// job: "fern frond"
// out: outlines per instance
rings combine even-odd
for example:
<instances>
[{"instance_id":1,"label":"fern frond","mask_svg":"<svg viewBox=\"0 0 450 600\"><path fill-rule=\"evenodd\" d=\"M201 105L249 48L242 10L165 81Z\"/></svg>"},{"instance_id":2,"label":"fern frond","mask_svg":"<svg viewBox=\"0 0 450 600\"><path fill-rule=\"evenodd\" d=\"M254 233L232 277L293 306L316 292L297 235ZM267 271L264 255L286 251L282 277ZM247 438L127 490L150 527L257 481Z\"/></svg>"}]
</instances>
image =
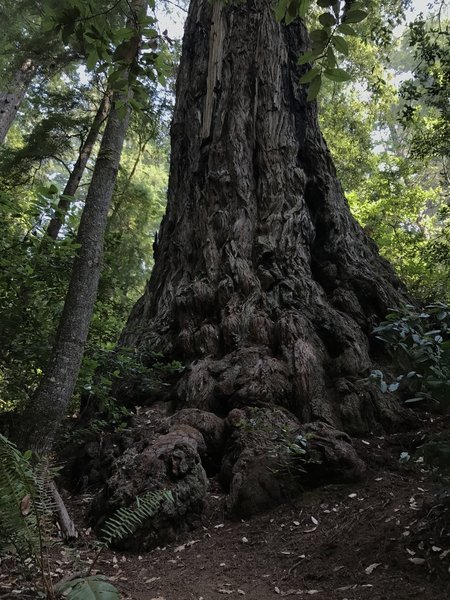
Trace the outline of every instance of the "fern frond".
<instances>
[{"instance_id":1,"label":"fern frond","mask_svg":"<svg viewBox=\"0 0 450 600\"><path fill-rule=\"evenodd\" d=\"M105 546L109 546L122 540L131 535L147 520L155 515L158 511L162 502L167 501L173 502L173 496L171 491L163 490L164 491L149 492L145 496L136 498L136 508L130 508L121 507L115 512L114 516L107 520L102 530L100 540Z\"/></svg>"},{"instance_id":2,"label":"fern frond","mask_svg":"<svg viewBox=\"0 0 450 600\"><path fill-rule=\"evenodd\" d=\"M0 434L0 555L13 545L19 557L23 559L33 556L38 556L41 549L41 538L43 523L49 512L50 506L46 475L49 471L47 467L43 470L38 463L35 468L31 462L31 453L22 454L12 442Z\"/></svg>"}]
</instances>

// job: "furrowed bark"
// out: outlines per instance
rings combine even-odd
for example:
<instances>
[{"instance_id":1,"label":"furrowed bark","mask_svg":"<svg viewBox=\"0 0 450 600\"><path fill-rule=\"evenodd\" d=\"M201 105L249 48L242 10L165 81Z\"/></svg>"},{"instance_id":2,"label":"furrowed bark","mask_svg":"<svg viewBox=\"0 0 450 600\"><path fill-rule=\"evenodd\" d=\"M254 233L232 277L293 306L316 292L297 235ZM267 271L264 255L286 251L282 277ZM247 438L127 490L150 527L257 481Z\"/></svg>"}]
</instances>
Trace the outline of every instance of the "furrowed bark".
<instances>
[{"instance_id":1,"label":"furrowed bark","mask_svg":"<svg viewBox=\"0 0 450 600\"><path fill-rule=\"evenodd\" d=\"M49 237L56 241L63 223L64 218L70 206L70 200L75 195L96 142L102 125L107 118L110 107L111 94L108 90L103 97L89 132L80 149L78 158L73 168L57 206L56 213L50 221L46 232Z\"/></svg>"},{"instance_id":2,"label":"furrowed bark","mask_svg":"<svg viewBox=\"0 0 450 600\"><path fill-rule=\"evenodd\" d=\"M298 83L307 66L297 66L297 58L310 47L305 27L299 20L288 26L275 22L272 4L265 0L227 3L193 0L190 6L177 85L177 98L171 133L172 149L167 211L162 224L155 254L155 266L145 293L134 308L121 338L122 345L136 348L146 357L155 352L183 362L188 367L171 394L178 405L212 411L223 416L235 407L268 404L284 406L302 421L320 420L352 432L368 431L380 422L388 426L405 416L394 398L382 394L366 380L374 362L369 332L390 307L405 302L405 291L393 271L352 216L317 122L317 104L306 100L307 89ZM116 387L117 396L124 401L145 397L146 392L139 381L128 381Z\"/></svg>"},{"instance_id":3,"label":"furrowed bark","mask_svg":"<svg viewBox=\"0 0 450 600\"><path fill-rule=\"evenodd\" d=\"M31 59L27 59L16 72L11 83L5 91L0 92L0 144L3 144L10 128L16 116L18 110L25 96L28 87L35 73L35 65Z\"/></svg>"}]
</instances>

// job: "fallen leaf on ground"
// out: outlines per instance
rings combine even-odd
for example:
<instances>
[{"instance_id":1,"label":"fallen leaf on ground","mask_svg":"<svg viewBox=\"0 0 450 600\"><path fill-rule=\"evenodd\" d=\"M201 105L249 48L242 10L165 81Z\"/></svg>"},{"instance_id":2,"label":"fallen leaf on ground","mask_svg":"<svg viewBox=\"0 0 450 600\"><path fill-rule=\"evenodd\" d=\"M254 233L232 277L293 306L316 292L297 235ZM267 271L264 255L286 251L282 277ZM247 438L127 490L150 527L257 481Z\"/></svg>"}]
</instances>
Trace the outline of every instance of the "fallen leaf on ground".
<instances>
[{"instance_id":1,"label":"fallen leaf on ground","mask_svg":"<svg viewBox=\"0 0 450 600\"><path fill-rule=\"evenodd\" d=\"M415 557L413 558L409 558L408 560L412 563L416 565L421 565L425 563L426 562L424 558Z\"/></svg>"},{"instance_id":2,"label":"fallen leaf on ground","mask_svg":"<svg viewBox=\"0 0 450 600\"><path fill-rule=\"evenodd\" d=\"M381 563L373 563L365 569L365 573L369 575L372 574L375 569L380 566Z\"/></svg>"}]
</instances>

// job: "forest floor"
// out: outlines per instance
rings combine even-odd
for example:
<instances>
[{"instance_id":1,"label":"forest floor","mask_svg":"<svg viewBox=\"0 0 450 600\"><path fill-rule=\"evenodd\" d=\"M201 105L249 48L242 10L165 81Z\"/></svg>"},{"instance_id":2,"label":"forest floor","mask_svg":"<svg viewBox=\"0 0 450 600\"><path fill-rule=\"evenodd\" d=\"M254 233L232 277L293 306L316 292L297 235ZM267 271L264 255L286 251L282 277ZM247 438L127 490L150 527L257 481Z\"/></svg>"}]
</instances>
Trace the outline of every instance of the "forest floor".
<instances>
[{"instance_id":1,"label":"forest floor","mask_svg":"<svg viewBox=\"0 0 450 600\"><path fill-rule=\"evenodd\" d=\"M225 498L213 480L202 523L196 530L178 537L174 543L141 555L107 551L99 560L95 570L108 575L126 599L139 600L215 600L241 597L250 600L267 600L279 597L314 597L318 600L373 600L427 598L435 600L448 599L450 586L450 538L448 513L436 521L435 481L417 454L406 463L399 462L400 453L407 450L417 433L368 438L354 442L359 454L368 464L367 478L359 484L326 486L307 492L283 506L246 521L228 521L225 516ZM61 549L53 558L52 569L57 579L77 570L73 560L88 560L93 553L87 549L91 534L89 529L84 529L74 549ZM25 598L28 593L15 568L6 564L0 577L0 598ZM74 513L81 516L90 497L71 498Z\"/></svg>"}]
</instances>

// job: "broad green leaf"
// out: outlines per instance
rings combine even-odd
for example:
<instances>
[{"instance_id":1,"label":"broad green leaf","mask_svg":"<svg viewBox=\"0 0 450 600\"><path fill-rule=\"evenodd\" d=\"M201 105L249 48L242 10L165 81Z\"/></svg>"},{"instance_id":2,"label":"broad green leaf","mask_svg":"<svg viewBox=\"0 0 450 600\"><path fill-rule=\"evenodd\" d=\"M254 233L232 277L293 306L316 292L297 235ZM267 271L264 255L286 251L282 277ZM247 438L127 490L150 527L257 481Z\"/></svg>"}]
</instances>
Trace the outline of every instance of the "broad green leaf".
<instances>
[{"instance_id":1,"label":"broad green leaf","mask_svg":"<svg viewBox=\"0 0 450 600\"><path fill-rule=\"evenodd\" d=\"M351 26L345 23L341 23L337 28L337 31L346 35L357 36L358 34Z\"/></svg>"},{"instance_id":2,"label":"broad green leaf","mask_svg":"<svg viewBox=\"0 0 450 600\"><path fill-rule=\"evenodd\" d=\"M336 58L334 54L334 52L331 46L329 46L327 50L326 62L327 68L335 68L337 64Z\"/></svg>"},{"instance_id":3,"label":"broad green leaf","mask_svg":"<svg viewBox=\"0 0 450 600\"><path fill-rule=\"evenodd\" d=\"M320 71L321 71L319 67L314 67L311 69L300 78L299 83L309 83L313 81L320 73Z\"/></svg>"},{"instance_id":4,"label":"broad green leaf","mask_svg":"<svg viewBox=\"0 0 450 600\"><path fill-rule=\"evenodd\" d=\"M297 15L292 15L288 13L285 16L285 21L286 25L288 25L292 23L295 20L296 16Z\"/></svg>"},{"instance_id":5,"label":"broad green leaf","mask_svg":"<svg viewBox=\"0 0 450 600\"><path fill-rule=\"evenodd\" d=\"M288 14L293 17L297 17L300 4L300 0L291 0L288 6Z\"/></svg>"},{"instance_id":6,"label":"broad green leaf","mask_svg":"<svg viewBox=\"0 0 450 600\"><path fill-rule=\"evenodd\" d=\"M346 23L358 23L366 19L369 13L365 11L361 10L354 10L345 14L344 21Z\"/></svg>"},{"instance_id":7,"label":"broad green leaf","mask_svg":"<svg viewBox=\"0 0 450 600\"><path fill-rule=\"evenodd\" d=\"M298 65L302 65L313 61L316 57L317 59L317 53L316 53L312 51L307 51L309 52L305 52L301 57L300 56L297 62Z\"/></svg>"},{"instance_id":8,"label":"broad green leaf","mask_svg":"<svg viewBox=\"0 0 450 600\"><path fill-rule=\"evenodd\" d=\"M341 36L334 35L332 39L332 43L338 52L339 52L347 56L349 52L349 49L347 41Z\"/></svg>"},{"instance_id":9,"label":"broad green leaf","mask_svg":"<svg viewBox=\"0 0 450 600\"><path fill-rule=\"evenodd\" d=\"M331 27L336 24L336 20L334 16L327 12L325 12L319 16L319 20L321 24L325 27Z\"/></svg>"},{"instance_id":10,"label":"broad green leaf","mask_svg":"<svg viewBox=\"0 0 450 600\"><path fill-rule=\"evenodd\" d=\"M360 1L352 1L350 5L347 10L348 14L349 13L355 10L364 9L366 6L368 4Z\"/></svg>"},{"instance_id":11,"label":"broad green leaf","mask_svg":"<svg viewBox=\"0 0 450 600\"><path fill-rule=\"evenodd\" d=\"M320 90L322 82L322 78L321 75L319 75L313 79L309 87L307 97L307 101L312 101L317 98L317 96Z\"/></svg>"},{"instance_id":12,"label":"broad green leaf","mask_svg":"<svg viewBox=\"0 0 450 600\"><path fill-rule=\"evenodd\" d=\"M327 32L322 29L316 29L310 32L310 38L315 41L325 41L329 38Z\"/></svg>"},{"instance_id":13,"label":"broad green leaf","mask_svg":"<svg viewBox=\"0 0 450 600\"><path fill-rule=\"evenodd\" d=\"M65 600L120 600L120 594L116 587L104 577L100 576L90 576L85 578L78 578L56 586L56 590L63 595Z\"/></svg>"},{"instance_id":14,"label":"broad green leaf","mask_svg":"<svg viewBox=\"0 0 450 600\"><path fill-rule=\"evenodd\" d=\"M275 17L278 22L280 22L283 18L285 16L287 4L287 0L279 0L275 8Z\"/></svg>"},{"instance_id":15,"label":"broad green leaf","mask_svg":"<svg viewBox=\"0 0 450 600\"><path fill-rule=\"evenodd\" d=\"M97 63L99 57L97 52L94 48L88 55L86 62L86 66L89 72L94 70Z\"/></svg>"},{"instance_id":16,"label":"broad green leaf","mask_svg":"<svg viewBox=\"0 0 450 600\"><path fill-rule=\"evenodd\" d=\"M304 18L308 12L311 4L311 0L301 0L300 5L299 12L299 16L302 18Z\"/></svg>"},{"instance_id":17,"label":"broad green leaf","mask_svg":"<svg viewBox=\"0 0 450 600\"><path fill-rule=\"evenodd\" d=\"M335 68L333 69L327 69L324 71L324 75L329 79L336 82L343 82L347 81L352 77L344 70L339 68Z\"/></svg>"}]
</instances>

